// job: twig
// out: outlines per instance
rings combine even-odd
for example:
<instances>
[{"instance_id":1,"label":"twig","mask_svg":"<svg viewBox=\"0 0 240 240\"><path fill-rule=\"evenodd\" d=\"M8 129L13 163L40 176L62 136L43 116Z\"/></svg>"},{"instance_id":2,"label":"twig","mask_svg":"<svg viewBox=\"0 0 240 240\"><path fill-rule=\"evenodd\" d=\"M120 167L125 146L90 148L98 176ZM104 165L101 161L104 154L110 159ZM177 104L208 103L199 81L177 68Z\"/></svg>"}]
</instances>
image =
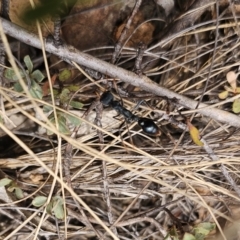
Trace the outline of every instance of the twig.
<instances>
[{"instance_id":1,"label":"twig","mask_svg":"<svg viewBox=\"0 0 240 240\"><path fill-rule=\"evenodd\" d=\"M61 20L60 16L56 14L54 17L54 37L53 35L54 39L54 42L56 46L56 47L60 47L62 42L60 38L61 26Z\"/></svg>"},{"instance_id":2,"label":"twig","mask_svg":"<svg viewBox=\"0 0 240 240\"><path fill-rule=\"evenodd\" d=\"M10 1L8 0L2 0L1 3L1 16L6 19L9 20L9 5Z\"/></svg>"},{"instance_id":3,"label":"twig","mask_svg":"<svg viewBox=\"0 0 240 240\"><path fill-rule=\"evenodd\" d=\"M238 196L240 197L240 189L235 182L223 164L221 162L220 169L226 179L229 183L234 189ZM213 150L203 138L201 140L204 144L204 148L205 150L208 154L210 158L214 161L218 161L219 159L217 155L215 154Z\"/></svg>"},{"instance_id":4,"label":"twig","mask_svg":"<svg viewBox=\"0 0 240 240\"><path fill-rule=\"evenodd\" d=\"M137 54L135 62L135 68L134 66L135 73L139 75L140 76L142 76L142 61L144 53L144 51L146 48L146 46L142 43L140 43L137 51Z\"/></svg>"},{"instance_id":5,"label":"twig","mask_svg":"<svg viewBox=\"0 0 240 240\"><path fill-rule=\"evenodd\" d=\"M66 46L58 48L51 42L45 42L45 50L56 55L69 60L74 61L86 67L90 68L107 75L112 77L120 79L123 81L131 84L159 96L164 96L173 99L175 98L181 106L183 106L189 109L195 109L197 102L191 99L164 88L153 82L148 77L144 76L140 77L132 72L123 69L81 52L74 48L69 46ZM2 25L5 33L19 40L37 48L41 48L41 44L39 38L34 34L30 33L14 24L7 21L1 18ZM201 103L197 112L216 120L222 122L227 123L232 126L240 127L240 118L235 115L219 109L212 108L205 104ZM225 102L234 100L232 98L223 102ZM239 98L238 95L233 98Z\"/></svg>"},{"instance_id":6,"label":"twig","mask_svg":"<svg viewBox=\"0 0 240 240\"><path fill-rule=\"evenodd\" d=\"M112 212L112 206L110 197L110 193L108 180L107 175L107 168L106 161L102 160L102 165L103 179L103 183L104 195L107 205L107 212L108 220L110 225L113 225L114 221L114 220ZM94 123L98 126L102 128L101 120L102 118L103 107L102 103L98 100L97 99L95 104L96 116ZM101 150L104 143L103 134L99 129L97 129L97 133L99 137L99 141L101 145ZM112 228L114 234L118 237L118 233L116 228L114 225Z\"/></svg>"},{"instance_id":7,"label":"twig","mask_svg":"<svg viewBox=\"0 0 240 240\"><path fill-rule=\"evenodd\" d=\"M111 63L114 64L119 55L121 50L123 46L123 42L125 39L131 24L133 19L137 12L142 2L142 0L137 0L136 4L135 5L131 15L128 20L121 34L115 47L114 52L112 56Z\"/></svg>"}]
</instances>

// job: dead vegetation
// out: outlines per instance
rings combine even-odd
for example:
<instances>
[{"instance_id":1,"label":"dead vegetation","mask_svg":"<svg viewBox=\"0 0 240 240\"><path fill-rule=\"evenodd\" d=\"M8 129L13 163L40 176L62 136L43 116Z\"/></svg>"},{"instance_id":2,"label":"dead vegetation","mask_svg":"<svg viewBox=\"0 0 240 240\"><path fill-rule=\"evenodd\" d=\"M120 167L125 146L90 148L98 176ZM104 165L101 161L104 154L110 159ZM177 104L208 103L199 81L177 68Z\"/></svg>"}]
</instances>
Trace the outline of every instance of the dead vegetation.
<instances>
[{"instance_id":1,"label":"dead vegetation","mask_svg":"<svg viewBox=\"0 0 240 240\"><path fill-rule=\"evenodd\" d=\"M171 1L145 1L78 1L72 5L60 0L62 5L55 5L65 11L51 13L54 17L42 16L37 23L32 18L30 27L21 19L21 1L26 7L35 4L18 0L9 2L9 21L3 6L9 1L3 1L0 29L1 36L0 139L0 200L0 239L195 239L240 239L239 228L239 203L240 199L239 180L240 135L239 100L239 18L240 4L236 1ZM127 109L137 118L146 118L154 120L161 130L161 136L146 135L137 122L124 114ZM109 89L120 106L121 114L117 116L115 104L103 107L100 96ZM53 39L45 39L51 32Z\"/></svg>"}]
</instances>

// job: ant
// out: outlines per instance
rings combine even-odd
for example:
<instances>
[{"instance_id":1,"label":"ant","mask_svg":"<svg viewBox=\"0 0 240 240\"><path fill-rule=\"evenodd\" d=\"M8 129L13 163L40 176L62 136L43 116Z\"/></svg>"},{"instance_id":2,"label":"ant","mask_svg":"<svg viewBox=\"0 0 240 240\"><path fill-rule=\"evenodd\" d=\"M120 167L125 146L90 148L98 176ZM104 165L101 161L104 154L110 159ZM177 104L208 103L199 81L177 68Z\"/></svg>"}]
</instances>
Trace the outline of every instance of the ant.
<instances>
[{"instance_id":1,"label":"ant","mask_svg":"<svg viewBox=\"0 0 240 240\"><path fill-rule=\"evenodd\" d=\"M129 122L138 122L138 125L142 128L143 132L149 135L154 136L159 136L162 134L161 133L158 127L154 122L152 119L139 117L127 109L123 107L121 103L118 101L114 100L114 96L113 95L110 91L107 91L103 93L100 98L100 102L105 106L109 106L116 110L119 114L123 115L125 119Z\"/></svg>"}]
</instances>

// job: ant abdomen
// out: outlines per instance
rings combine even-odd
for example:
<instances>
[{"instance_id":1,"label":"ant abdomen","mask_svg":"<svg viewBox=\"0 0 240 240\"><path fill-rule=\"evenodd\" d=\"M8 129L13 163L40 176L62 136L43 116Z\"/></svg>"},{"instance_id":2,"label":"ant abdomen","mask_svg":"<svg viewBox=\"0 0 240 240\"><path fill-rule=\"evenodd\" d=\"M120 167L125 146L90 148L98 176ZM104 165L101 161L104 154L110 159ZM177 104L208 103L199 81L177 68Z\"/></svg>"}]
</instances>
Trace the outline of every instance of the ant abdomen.
<instances>
[{"instance_id":1,"label":"ant abdomen","mask_svg":"<svg viewBox=\"0 0 240 240\"><path fill-rule=\"evenodd\" d=\"M114 99L114 98L113 94L109 91L107 91L103 93L100 98L100 102L105 106L110 106Z\"/></svg>"},{"instance_id":2,"label":"ant abdomen","mask_svg":"<svg viewBox=\"0 0 240 240\"><path fill-rule=\"evenodd\" d=\"M144 132L149 135L156 136L160 136L161 134L161 132L158 127L154 122L152 119L146 118L139 118L138 123L140 127L141 125L141 127L143 131Z\"/></svg>"}]
</instances>

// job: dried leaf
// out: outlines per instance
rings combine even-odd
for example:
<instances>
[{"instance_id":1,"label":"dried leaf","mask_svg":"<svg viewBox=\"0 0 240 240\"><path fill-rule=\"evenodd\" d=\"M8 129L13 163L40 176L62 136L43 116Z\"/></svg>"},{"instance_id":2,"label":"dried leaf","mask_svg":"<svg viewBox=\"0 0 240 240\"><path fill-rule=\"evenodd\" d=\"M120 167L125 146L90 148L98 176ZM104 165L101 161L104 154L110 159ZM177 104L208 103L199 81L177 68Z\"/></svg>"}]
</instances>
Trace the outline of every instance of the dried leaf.
<instances>
[{"instance_id":1,"label":"dried leaf","mask_svg":"<svg viewBox=\"0 0 240 240\"><path fill-rule=\"evenodd\" d=\"M240 92L240 87L237 87L235 91L235 93L239 94Z\"/></svg>"},{"instance_id":2,"label":"dried leaf","mask_svg":"<svg viewBox=\"0 0 240 240\"><path fill-rule=\"evenodd\" d=\"M33 11L31 10L32 8L30 2L25 0L12 0L10 1L9 2L9 16L12 22L18 25L29 31L37 34L38 33L37 26L35 21L33 21L26 23L23 18L24 14L25 16L26 11ZM41 19L40 23L43 36L45 37L49 35L49 32L53 32L54 26L52 18L52 15L48 15ZM33 2L37 5L43 1L40 0L36 0ZM47 1L50 2L52 1ZM36 14L35 17L36 19Z\"/></svg>"},{"instance_id":3,"label":"dried leaf","mask_svg":"<svg viewBox=\"0 0 240 240\"><path fill-rule=\"evenodd\" d=\"M43 85L43 87L42 85L43 96L47 96L49 92L49 83L47 80ZM54 74L51 78L52 85L54 85L55 81L57 77L57 74Z\"/></svg>"},{"instance_id":4,"label":"dried leaf","mask_svg":"<svg viewBox=\"0 0 240 240\"><path fill-rule=\"evenodd\" d=\"M191 139L192 137L193 142L199 146L203 146L203 144L200 140L199 132L197 128L191 124L189 120L187 120L187 125L190 133Z\"/></svg>"},{"instance_id":5,"label":"dried leaf","mask_svg":"<svg viewBox=\"0 0 240 240\"><path fill-rule=\"evenodd\" d=\"M233 92L234 94L235 90L234 90L228 86L224 86L224 89L229 92Z\"/></svg>"},{"instance_id":6,"label":"dried leaf","mask_svg":"<svg viewBox=\"0 0 240 240\"><path fill-rule=\"evenodd\" d=\"M237 86L237 80L236 82L237 78L237 74L236 76L235 72L231 71L227 73L226 77L228 82L231 86L232 89L235 90Z\"/></svg>"}]
</instances>

